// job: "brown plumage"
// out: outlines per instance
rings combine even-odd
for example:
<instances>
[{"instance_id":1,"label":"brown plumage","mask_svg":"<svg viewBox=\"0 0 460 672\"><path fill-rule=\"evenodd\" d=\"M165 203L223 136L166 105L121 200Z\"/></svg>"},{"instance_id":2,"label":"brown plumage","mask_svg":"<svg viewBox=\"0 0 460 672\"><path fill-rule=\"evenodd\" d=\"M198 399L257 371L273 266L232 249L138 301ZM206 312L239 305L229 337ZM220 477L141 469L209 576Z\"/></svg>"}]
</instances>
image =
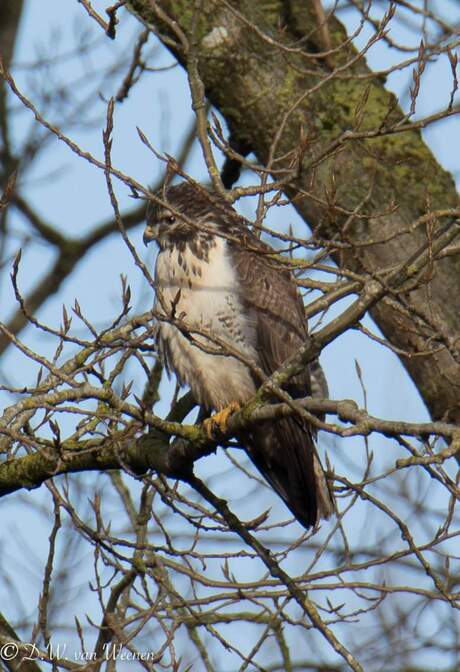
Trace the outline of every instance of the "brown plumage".
<instances>
[{"instance_id":1,"label":"brown plumage","mask_svg":"<svg viewBox=\"0 0 460 672\"><path fill-rule=\"evenodd\" d=\"M268 377L290 358L309 337L302 302L291 273L272 258L272 249L250 233L247 222L214 194L198 190L186 182L167 190L160 196L170 204L171 210L153 204L149 206L144 242L156 239L160 248L155 270L157 289L157 309L165 315L158 328L158 344L167 367L175 372L181 383L189 385L197 400L209 409L220 411L233 401L243 404L254 394L261 382L257 369ZM316 451L311 427L297 416L257 427L241 438L248 455L302 525L308 528L333 511L332 501ZM306 370L289 382L285 389L294 399L311 395L310 370ZM180 319L182 331L173 325L176 318ZM187 336L183 332L184 323L191 331ZM227 343L232 354L223 354Z\"/></svg>"}]
</instances>

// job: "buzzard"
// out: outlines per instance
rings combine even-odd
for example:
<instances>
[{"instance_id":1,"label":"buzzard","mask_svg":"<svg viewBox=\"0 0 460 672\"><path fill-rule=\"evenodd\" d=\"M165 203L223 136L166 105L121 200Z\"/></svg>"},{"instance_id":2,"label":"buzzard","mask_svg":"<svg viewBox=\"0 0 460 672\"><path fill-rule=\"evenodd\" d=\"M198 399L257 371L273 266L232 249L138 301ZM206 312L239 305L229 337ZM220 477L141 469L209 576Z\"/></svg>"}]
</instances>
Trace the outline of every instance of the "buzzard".
<instances>
[{"instance_id":1,"label":"buzzard","mask_svg":"<svg viewBox=\"0 0 460 672\"><path fill-rule=\"evenodd\" d=\"M302 301L291 273L274 260L273 249L251 233L247 222L226 202L214 193L184 182L164 189L159 196L169 207L150 202L148 207L144 243L155 240L159 247L155 270L156 308L160 315L157 337L159 351L169 372L174 371L180 383L188 385L197 401L207 409L219 412L206 422L208 431L217 425L224 429L230 413L249 400L262 382L261 376L269 376L307 340L308 334ZM315 449L312 427L296 416L255 427L240 438L249 457L302 525L307 529L330 515L333 507L325 476ZM310 371L306 370L289 382L285 389L294 399L312 395Z\"/></svg>"}]
</instances>

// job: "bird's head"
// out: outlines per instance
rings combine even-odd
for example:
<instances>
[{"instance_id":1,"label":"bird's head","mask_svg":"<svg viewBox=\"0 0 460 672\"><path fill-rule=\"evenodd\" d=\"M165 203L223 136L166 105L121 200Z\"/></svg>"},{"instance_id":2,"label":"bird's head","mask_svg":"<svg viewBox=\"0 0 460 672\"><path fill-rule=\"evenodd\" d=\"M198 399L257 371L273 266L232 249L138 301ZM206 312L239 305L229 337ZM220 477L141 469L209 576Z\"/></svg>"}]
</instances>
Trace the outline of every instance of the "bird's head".
<instances>
[{"instance_id":1,"label":"bird's head","mask_svg":"<svg viewBox=\"0 0 460 672\"><path fill-rule=\"evenodd\" d=\"M190 240L199 234L199 227L201 223L209 223L212 210L212 205L206 197L190 184L185 182L162 190L157 195L166 205L150 201L147 208L146 225L143 237L144 244L148 245L153 239L162 249L178 242Z\"/></svg>"},{"instance_id":2,"label":"bird's head","mask_svg":"<svg viewBox=\"0 0 460 672\"><path fill-rule=\"evenodd\" d=\"M212 232L231 226L231 217L236 214L232 207L226 203L216 203L216 194L197 188L188 182L182 182L181 184L162 189L157 195L166 205L150 201L147 208L146 225L143 237L144 244L148 245L154 239L162 250L176 244L207 236Z\"/></svg>"}]
</instances>

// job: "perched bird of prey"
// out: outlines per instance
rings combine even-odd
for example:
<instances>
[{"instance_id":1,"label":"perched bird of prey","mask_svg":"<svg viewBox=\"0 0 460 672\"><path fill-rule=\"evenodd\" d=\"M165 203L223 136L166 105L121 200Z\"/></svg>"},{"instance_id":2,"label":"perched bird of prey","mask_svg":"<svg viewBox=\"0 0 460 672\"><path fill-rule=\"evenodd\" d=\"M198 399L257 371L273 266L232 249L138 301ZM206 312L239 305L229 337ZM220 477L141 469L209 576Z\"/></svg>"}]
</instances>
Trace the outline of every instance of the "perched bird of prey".
<instances>
[{"instance_id":1,"label":"perched bird of prey","mask_svg":"<svg viewBox=\"0 0 460 672\"><path fill-rule=\"evenodd\" d=\"M159 247L155 270L156 307L160 315L157 336L158 348L168 370L174 371L181 384L189 385L196 400L208 409L219 412L208 423L207 428L218 425L223 429L230 412L238 408L253 396L262 382L261 376L268 377L309 338L302 301L291 273L273 258L274 250L251 233L247 222L224 200L213 193L185 182L165 189L158 195L169 207L149 202L144 242L156 241ZM333 507L325 476L315 449L312 428L300 418L292 417L255 426L240 438L249 457L303 526L307 529L331 514ZM306 370L286 384L285 389L294 399L312 395L310 371Z\"/></svg>"}]
</instances>

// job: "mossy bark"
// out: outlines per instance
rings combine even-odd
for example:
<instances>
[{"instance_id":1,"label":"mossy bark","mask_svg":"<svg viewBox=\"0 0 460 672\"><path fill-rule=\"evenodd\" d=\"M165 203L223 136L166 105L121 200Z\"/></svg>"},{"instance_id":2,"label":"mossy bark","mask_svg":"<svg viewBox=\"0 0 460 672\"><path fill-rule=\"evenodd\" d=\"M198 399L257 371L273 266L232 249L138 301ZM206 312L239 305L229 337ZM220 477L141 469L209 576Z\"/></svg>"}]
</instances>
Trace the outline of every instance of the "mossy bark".
<instances>
[{"instance_id":1,"label":"mossy bark","mask_svg":"<svg viewBox=\"0 0 460 672\"><path fill-rule=\"evenodd\" d=\"M357 246L336 256L338 263L355 271L373 273L403 261L427 240L426 226L421 226L405 234L407 227L429 211L457 207L459 203L452 177L440 167L417 130L349 141L336 153L312 167L315 157L320 157L344 131L356 129L357 117L361 119L359 131L374 131L380 127L388 128L403 115L393 94L385 90L381 77L361 77L370 73L364 60L350 44L326 59L305 60L298 52L281 50L277 44L298 45L313 53L322 51L314 16L308 4L302 0L273 1L232 0L230 8L213 0L203 0L198 18L193 16L196 3L177 0L160 0L156 5L180 27L187 39L197 45L199 52L199 70L209 99L224 115L233 133L250 142L260 161L267 162L274 139L291 109L276 148L276 156L282 156L297 149L302 134L309 142L301 175L289 192L299 213L322 237L352 241ZM380 303L372 312L375 321L394 346L412 353L420 353L439 345L439 352L425 356L401 357L434 418L460 419L458 384L460 369L456 355L456 340L460 330L460 258L449 257L436 262L423 285L390 301ZM175 39L171 26L152 10L152 4L145 0L132 0L131 8L154 26L161 35ZM353 211L363 201L368 219L356 219L343 235L344 210ZM345 29L334 17L328 23L332 46L344 43ZM180 46L171 49L182 64L186 65L186 55ZM320 84L335 66L349 77L334 76ZM310 194L299 198L298 188ZM400 300L408 310L396 308ZM218 39L208 40L213 30ZM441 345L449 341L450 351ZM371 243L383 239L390 239L384 243Z\"/></svg>"}]
</instances>

